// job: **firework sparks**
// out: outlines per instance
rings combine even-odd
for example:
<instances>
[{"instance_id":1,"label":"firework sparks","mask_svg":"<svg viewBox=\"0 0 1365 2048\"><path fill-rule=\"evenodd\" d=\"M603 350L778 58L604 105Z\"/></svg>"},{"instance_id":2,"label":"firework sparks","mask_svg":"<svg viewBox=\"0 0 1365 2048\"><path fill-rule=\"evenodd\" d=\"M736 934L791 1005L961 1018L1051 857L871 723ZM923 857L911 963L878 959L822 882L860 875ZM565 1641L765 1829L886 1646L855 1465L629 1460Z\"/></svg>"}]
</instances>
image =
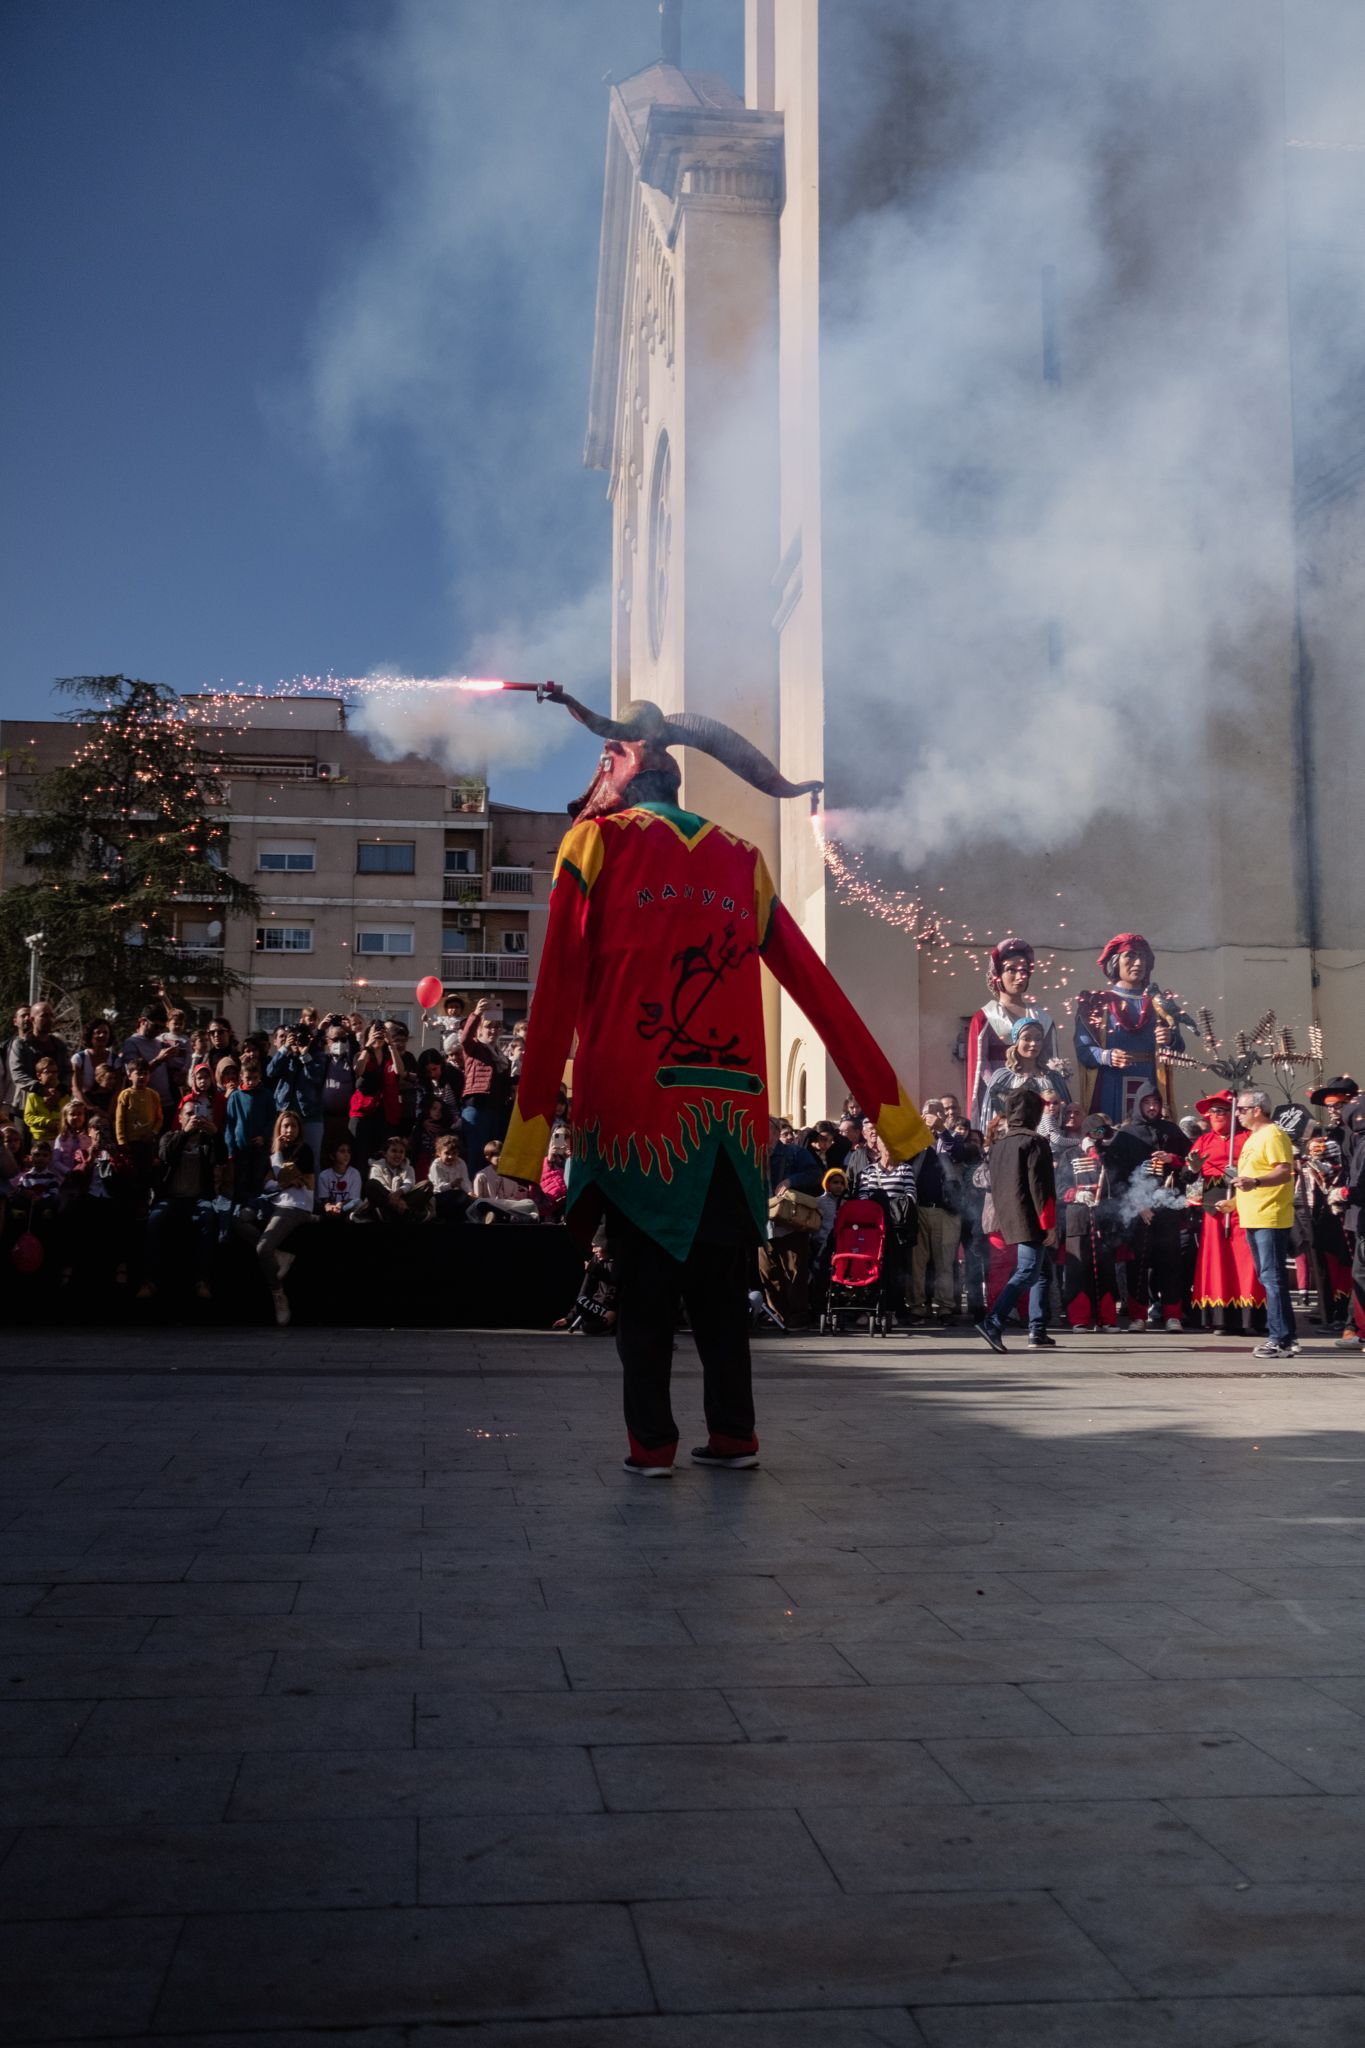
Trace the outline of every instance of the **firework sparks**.
<instances>
[{"instance_id":1,"label":"firework sparks","mask_svg":"<svg viewBox=\"0 0 1365 2048\"><path fill-rule=\"evenodd\" d=\"M921 956L927 959L931 972L954 978L965 960L977 974L984 972L997 934L980 935L912 892L884 889L867 875L861 855L846 849L828 833L825 819L817 812L812 815L812 831L823 862L834 883L840 901L859 908L912 939ZM1040 988L1066 992L1065 970L1059 966L1055 950L1037 955L1034 974ZM998 936L1001 940L1016 936L1011 930Z\"/></svg>"}]
</instances>

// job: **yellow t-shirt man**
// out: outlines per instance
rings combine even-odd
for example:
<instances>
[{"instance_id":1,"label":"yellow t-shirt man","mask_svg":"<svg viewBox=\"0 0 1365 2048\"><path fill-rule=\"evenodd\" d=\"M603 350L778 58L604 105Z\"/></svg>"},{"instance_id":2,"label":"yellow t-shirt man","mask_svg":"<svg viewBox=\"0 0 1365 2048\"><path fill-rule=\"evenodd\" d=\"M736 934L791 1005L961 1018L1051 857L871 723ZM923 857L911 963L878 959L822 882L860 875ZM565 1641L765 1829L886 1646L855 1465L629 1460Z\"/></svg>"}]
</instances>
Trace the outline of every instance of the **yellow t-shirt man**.
<instances>
[{"instance_id":1,"label":"yellow t-shirt man","mask_svg":"<svg viewBox=\"0 0 1365 2048\"><path fill-rule=\"evenodd\" d=\"M1293 1224L1293 1181L1292 1176L1272 1186L1236 1189L1238 1217L1244 1229L1264 1228L1289 1230ZM1258 1178L1282 1163L1292 1163L1294 1155L1292 1142L1287 1132L1273 1121L1268 1121L1249 1133L1237 1162L1238 1178Z\"/></svg>"}]
</instances>

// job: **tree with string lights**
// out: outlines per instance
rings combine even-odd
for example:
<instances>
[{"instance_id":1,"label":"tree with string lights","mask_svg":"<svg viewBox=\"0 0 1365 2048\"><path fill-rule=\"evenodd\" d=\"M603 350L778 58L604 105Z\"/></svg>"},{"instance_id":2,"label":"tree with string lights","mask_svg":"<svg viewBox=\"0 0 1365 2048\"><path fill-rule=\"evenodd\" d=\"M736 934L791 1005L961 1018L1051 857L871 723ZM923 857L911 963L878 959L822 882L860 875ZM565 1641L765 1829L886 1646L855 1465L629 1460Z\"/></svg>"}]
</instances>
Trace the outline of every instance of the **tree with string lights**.
<instances>
[{"instance_id":1,"label":"tree with string lights","mask_svg":"<svg viewBox=\"0 0 1365 2048\"><path fill-rule=\"evenodd\" d=\"M40 930L44 980L57 986L86 1018L110 1008L128 1020L148 998L180 1004L189 986L206 987L205 977L176 939L177 906L192 901L214 919L258 914L257 893L227 870L222 763L205 734L190 728L174 692L161 684L119 675L62 678L58 686L78 702L66 716L74 729L72 759L39 779L30 805L7 813L4 830L35 877L0 897L0 1011L28 994L27 936ZM215 994L236 986L241 978L217 964L209 984Z\"/></svg>"}]
</instances>

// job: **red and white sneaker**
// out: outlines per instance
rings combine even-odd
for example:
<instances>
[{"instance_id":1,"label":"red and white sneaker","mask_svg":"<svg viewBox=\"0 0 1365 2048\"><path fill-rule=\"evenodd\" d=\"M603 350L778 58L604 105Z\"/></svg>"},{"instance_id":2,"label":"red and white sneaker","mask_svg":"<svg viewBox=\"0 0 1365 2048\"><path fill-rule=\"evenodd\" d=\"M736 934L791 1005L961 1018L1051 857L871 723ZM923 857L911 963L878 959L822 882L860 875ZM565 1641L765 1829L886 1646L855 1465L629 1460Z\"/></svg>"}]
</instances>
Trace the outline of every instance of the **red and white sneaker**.
<instances>
[{"instance_id":1,"label":"red and white sneaker","mask_svg":"<svg viewBox=\"0 0 1365 2048\"><path fill-rule=\"evenodd\" d=\"M712 1442L692 1448L690 1455L693 1462L706 1467L737 1470L757 1467L759 1463L757 1439L754 1438L750 1448L733 1448L734 1440L724 1438L721 1444L733 1446L729 1448L715 1447Z\"/></svg>"}]
</instances>

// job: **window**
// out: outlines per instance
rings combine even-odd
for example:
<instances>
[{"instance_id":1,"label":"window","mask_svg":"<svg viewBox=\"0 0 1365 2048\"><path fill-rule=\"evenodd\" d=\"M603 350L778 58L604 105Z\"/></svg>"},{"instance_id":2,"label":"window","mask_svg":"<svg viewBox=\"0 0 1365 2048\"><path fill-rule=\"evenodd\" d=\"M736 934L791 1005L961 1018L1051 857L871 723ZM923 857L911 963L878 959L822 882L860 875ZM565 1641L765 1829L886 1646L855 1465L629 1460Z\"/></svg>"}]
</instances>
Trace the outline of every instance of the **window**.
<instances>
[{"instance_id":1,"label":"window","mask_svg":"<svg viewBox=\"0 0 1365 2048\"><path fill-rule=\"evenodd\" d=\"M442 952L447 954L468 951L468 935L465 931L446 927L442 933Z\"/></svg>"},{"instance_id":2,"label":"window","mask_svg":"<svg viewBox=\"0 0 1365 2048\"><path fill-rule=\"evenodd\" d=\"M303 840L267 840L259 843L257 850L257 870L267 872L314 872L316 863L315 857L316 849L315 842Z\"/></svg>"},{"instance_id":3,"label":"window","mask_svg":"<svg viewBox=\"0 0 1365 2048\"><path fill-rule=\"evenodd\" d=\"M522 930L509 930L502 933L502 949L505 954L525 955L527 951L527 933Z\"/></svg>"},{"instance_id":4,"label":"window","mask_svg":"<svg viewBox=\"0 0 1365 2048\"><path fill-rule=\"evenodd\" d=\"M447 874L458 874L469 875L475 873L474 858L474 850L469 848L446 848L444 856L444 869Z\"/></svg>"},{"instance_id":5,"label":"window","mask_svg":"<svg viewBox=\"0 0 1365 2048\"><path fill-rule=\"evenodd\" d=\"M256 1030L273 1034L282 1024L293 1021L297 1016L297 1006L259 1005L254 1008L254 1026Z\"/></svg>"},{"instance_id":6,"label":"window","mask_svg":"<svg viewBox=\"0 0 1365 2048\"><path fill-rule=\"evenodd\" d=\"M374 842L360 841L357 847L357 873L387 873L410 874L415 873L415 842Z\"/></svg>"},{"instance_id":7,"label":"window","mask_svg":"<svg viewBox=\"0 0 1365 2048\"><path fill-rule=\"evenodd\" d=\"M356 954L367 956L384 955L411 955L414 951L414 935L412 926L383 929L375 928L358 930L356 937Z\"/></svg>"},{"instance_id":8,"label":"window","mask_svg":"<svg viewBox=\"0 0 1365 2048\"><path fill-rule=\"evenodd\" d=\"M256 950L271 952L311 952L313 945L313 931L311 926L296 926L272 924L256 928Z\"/></svg>"}]
</instances>

